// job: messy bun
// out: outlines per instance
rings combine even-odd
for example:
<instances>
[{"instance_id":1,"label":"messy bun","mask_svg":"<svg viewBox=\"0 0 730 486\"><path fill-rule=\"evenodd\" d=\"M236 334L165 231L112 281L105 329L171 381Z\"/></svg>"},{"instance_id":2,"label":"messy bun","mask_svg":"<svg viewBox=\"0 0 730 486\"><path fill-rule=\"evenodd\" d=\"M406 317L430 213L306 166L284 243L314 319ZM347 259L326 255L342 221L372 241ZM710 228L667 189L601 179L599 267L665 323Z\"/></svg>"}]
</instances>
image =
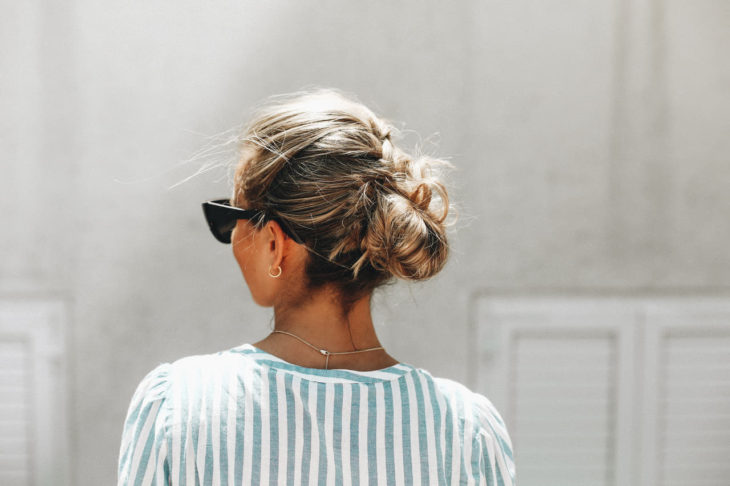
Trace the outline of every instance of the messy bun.
<instances>
[{"instance_id":1,"label":"messy bun","mask_svg":"<svg viewBox=\"0 0 730 486\"><path fill-rule=\"evenodd\" d=\"M446 190L439 178L441 169L450 165L445 161L426 156L413 157L396 147L393 141L398 131L386 120L376 117L367 107L331 89L280 97L260 109L246 128L241 139L243 157L236 170L233 203L239 206L262 210L291 228L310 251L311 256L305 271L311 287L335 283L346 295L360 295L395 277L408 280L422 280L432 277L444 267L448 253L446 231L449 202Z\"/></svg>"}]
</instances>

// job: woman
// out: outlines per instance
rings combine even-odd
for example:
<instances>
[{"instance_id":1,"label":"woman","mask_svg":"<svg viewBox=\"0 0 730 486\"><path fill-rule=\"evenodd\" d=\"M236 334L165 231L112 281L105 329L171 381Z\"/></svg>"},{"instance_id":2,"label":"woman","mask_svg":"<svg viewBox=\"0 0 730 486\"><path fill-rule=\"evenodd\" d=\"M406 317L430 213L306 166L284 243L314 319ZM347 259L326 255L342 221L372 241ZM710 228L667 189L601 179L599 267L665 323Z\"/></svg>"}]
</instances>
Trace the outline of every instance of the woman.
<instances>
[{"instance_id":1,"label":"woman","mask_svg":"<svg viewBox=\"0 0 730 486\"><path fill-rule=\"evenodd\" d=\"M329 89L279 98L258 112L242 136L242 155L235 172L233 198L203 203L205 216L216 239L230 244L255 303L274 308L274 330L264 339L215 354L189 357L157 367L143 379L132 399L123 432L119 468L119 485L276 484L513 484L514 472L511 445L504 423L488 399L451 380L432 377L427 371L399 361L387 353L376 336L370 308L372 290L394 278L419 281L435 275L444 265L448 251L444 225L450 204L436 169L445 162L426 157L413 158L396 147L391 139L394 128L361 104Z\"/></svg>"}]
</instances>

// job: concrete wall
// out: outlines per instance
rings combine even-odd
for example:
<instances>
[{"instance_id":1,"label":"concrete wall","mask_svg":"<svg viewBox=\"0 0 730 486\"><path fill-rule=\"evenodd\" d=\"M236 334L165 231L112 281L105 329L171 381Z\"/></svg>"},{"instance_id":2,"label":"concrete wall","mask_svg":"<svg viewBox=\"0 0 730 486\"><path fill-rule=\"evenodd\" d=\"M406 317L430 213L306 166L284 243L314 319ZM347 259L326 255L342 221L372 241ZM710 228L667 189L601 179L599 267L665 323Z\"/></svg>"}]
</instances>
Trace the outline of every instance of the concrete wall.
<instances>
[{"instance_id":1,"label":"concrete wall","mask_svg":"<svg viewBox=\"0 0 730 486\"><path fill-rule=\"evenodd\" d=\"M113 483L122 421L135 384L157 363L255 341L267 334L270 312L253 305L229 249L209 236L199 205L204 199L227 194L226 169L218 168L170 188L195 173L201 161L186 162L215 134L245 121L252 105L267 96L310 86L331 86L354 92L371 107L431 140L424 148L455 163L451 192L462 216L452 235L453 255L444 273L426 284L390 287L377 297L378 332L393 356L446 377L469 383L470 302L480 293L654 291L722 293L730 291L730 237L729 70L722 47L728 43L728 11L721 0L639 2L384 2L105 2L52 0L47 2L4 2L0 17L0 148L2 152L0 290L4 299L60 297L68 303L69 416L73 485Z\"/></svg>"}]
</instances>

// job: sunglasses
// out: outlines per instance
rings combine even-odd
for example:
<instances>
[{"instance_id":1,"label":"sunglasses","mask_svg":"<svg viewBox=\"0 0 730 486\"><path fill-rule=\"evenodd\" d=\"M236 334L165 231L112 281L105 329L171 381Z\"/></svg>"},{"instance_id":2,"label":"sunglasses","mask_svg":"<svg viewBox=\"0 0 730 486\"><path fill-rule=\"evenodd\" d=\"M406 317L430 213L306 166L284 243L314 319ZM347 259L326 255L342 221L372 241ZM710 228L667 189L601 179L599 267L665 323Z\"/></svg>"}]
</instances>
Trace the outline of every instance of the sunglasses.
<instances>
[{"instance_id":1,"label":"sunglasses","mask_svg":"<svg viewBox=\"0 0 730 486\"><path fill-rule=\"evenodd\" d=\"M202 203L203 212L209 227L216 239L222 243L230 244L232 232L236 224L239 219L266 221L273 220L277 222L285 233L300 245L302 242L289 226L276 218L268 218L263 210L242 209L231 205L229 199L217 199Z\"/></svg>"}]
</instances>

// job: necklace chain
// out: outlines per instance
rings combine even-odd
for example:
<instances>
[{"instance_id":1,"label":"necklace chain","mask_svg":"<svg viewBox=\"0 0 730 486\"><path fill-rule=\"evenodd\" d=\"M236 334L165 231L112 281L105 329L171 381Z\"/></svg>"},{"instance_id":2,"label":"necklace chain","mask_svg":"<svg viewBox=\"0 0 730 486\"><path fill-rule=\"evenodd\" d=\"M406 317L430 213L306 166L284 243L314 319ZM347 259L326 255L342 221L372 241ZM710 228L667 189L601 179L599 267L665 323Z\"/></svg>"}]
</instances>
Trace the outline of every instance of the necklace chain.
<instances>
[{"instance_id":1,"label":"necklace chain","mask_svg":"<svg viewBox=\"0 0 730 486\"><path fill-rule=\"evenodd\" d=\"M271 333L280 333L292 336L326 357L325 369L329 369L328 368L329 355L339 355L352 354L359 353L384 349L382 346L365 349L346 352L331 352L327 350L319 348L306 341L300 337L286 331L275 330Z\"/></svg>"}]
</instances>

